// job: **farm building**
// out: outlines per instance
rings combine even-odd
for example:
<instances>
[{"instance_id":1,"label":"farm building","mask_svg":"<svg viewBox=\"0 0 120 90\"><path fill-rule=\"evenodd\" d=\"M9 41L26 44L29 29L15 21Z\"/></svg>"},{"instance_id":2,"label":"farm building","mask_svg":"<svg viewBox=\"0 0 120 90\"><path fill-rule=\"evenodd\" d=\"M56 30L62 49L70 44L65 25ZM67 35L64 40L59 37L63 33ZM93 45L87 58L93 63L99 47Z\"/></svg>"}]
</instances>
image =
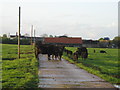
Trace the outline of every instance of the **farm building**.
<instances>
[{"instance_id":1,"label":"farm building","mask_svg":"<svg viewBox=\"0 0 120 90\"><path fill-rule=\"evenodd\" d=\"M48 44L59 45L64 45L68 47L81 47L82 45L82 38L78 38L66 37L46 37L48 38L44 38L44 42Z\"/></svg>"}]
</instances>

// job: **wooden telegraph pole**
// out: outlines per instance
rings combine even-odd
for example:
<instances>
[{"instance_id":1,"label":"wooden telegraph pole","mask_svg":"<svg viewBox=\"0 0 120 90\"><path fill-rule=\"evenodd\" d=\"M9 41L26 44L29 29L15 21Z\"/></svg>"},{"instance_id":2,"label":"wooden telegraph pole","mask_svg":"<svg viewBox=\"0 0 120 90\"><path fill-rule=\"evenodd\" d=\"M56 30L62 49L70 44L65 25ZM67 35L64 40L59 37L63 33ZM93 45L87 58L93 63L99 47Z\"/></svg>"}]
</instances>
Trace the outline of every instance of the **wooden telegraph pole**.
<instances>
[{"instance_id":1,"label":"wooden telegraph pole","mask_svg":"<svg viewBox=\"0 0 120 90\"><path fill-rule=\"evenodd\" d=\"M31 31L31 44L32 46L32 42L33 30L33 26L32 24Z\"/></svg>"},{"instance_id":2,"label":"wooden telegraph pole","mask_svg":"<svg viewBox=\"0 0 120 90\"><path fill-rule=\"evenodd\" d=\"M36 39L35 36L35 28L34 30L34 45L36 40L35 39Z\"/></svg>"},{"instance_id":3,"label":"wooden telegraph pole","mask_svg":"<svg viewBox=\"0 0 120 90\"><path fill-rule=\"evenodd\" d=\"M35 33L35 28L34 31L34 50L36 54L36 47L35 49L36 44L36 40Z\"/></svg>"},{"instance_id":4,"label":"wooden telegraph pole","mask_svg":"<svg viewBox=\"0 0 120 90\"><path fill-rule=\"evenodd\" d=\"M21 11L21 7L19 7L19 24L18 37L18 58L20 58L20 19Z\"/></svg>"}]
</instances>

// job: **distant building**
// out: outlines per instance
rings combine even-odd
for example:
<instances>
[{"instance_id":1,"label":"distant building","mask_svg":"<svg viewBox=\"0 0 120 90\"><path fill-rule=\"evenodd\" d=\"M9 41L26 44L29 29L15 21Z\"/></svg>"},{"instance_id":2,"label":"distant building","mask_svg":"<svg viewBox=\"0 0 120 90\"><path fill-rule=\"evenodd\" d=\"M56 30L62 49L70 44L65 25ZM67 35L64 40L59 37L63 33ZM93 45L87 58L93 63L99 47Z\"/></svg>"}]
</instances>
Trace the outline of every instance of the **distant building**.
<instances>
[{"instance_id":1,"label":"distant building","mask_svg":"<svg viewBox=\"0 0 120 90\"><path fill-rule=\"evenodd\" d=\"M9 38L12 39L18 38L18 36L16 35L10 35ZM21 34L20 39L27 39L29 37L22 36Z\"/></svg>"},{"instance_id":2,"label":"distant building","mask_svg":"<svg viewBox=\"0 0 120 90\"><path fill-rule=\"evenodd\" d=\"M27 34L23 35L20 35L20 39L27 39L31 40L31 37ZM42 37L32 37L33 42L35 40L39 41L43 41L45 39ZM16 31L16 35L11 35L9 34L8 38L13 39L18 38L18 35Z\"/></svg>"},{"instance_id":3,"label":"distant building","mask_svg":"<svg viewBox=\"0 0 120 90\"><path fill-rule=\"evenodd\" d=\"M103 48L109 48L110 46L110 40L100 40L99 43L100 47Z\"/></svg>"},{"instance_id":4,"label":"distant building","mask_svg":"<svg viewBox=\"0 0 120 90\"><path fill-rule=\"evenodd\" d=\"M108 37L104 37L103 41L104 40L110 40L110 38Z\"/></svg>"},{"instance_id":5,"label":"distant building","mask_svg":"<svg viewBox=\"0 0 120 90\"><path fill-rule=\"evenodd\" d=\"M83 46L82 44L83 47L92 48L98 48L99 46L99 41L97 40L83 40Z\"/></svg>"},{"instance_id":6,"label":"distant building","mask_svg":"<svg viewBox=\"0 0 120 90\"><path fill-rule=\"evenodd\" d=\"M11 35L7 38L14 39L18 37L15 35Z\"/></svg>"},{"instance_id":7,"label":"distant building","mask_svg":"<svg viewBox=\"0 0 120 90\"><path fill-rule=\"evenodd\" d=\"M78 38L66 37L46 37L48 38L44 38L44 42L48 44L59 45L64 45L68 47L81 47L82 45L82 38Z\"/></svg>"},{"instance_id":8,"label":"distant building","mask_svg":"<svg viewBox=\"0 0 120 90\"><path fill-rule=\"evenodd\" d=\"M13 39L18 38L18 35L16 31L16 35L10 35L10 33L8 38ZM26 38L26 36L20 34L20 39L22 39Z\"/></svg>"}]
</instances>

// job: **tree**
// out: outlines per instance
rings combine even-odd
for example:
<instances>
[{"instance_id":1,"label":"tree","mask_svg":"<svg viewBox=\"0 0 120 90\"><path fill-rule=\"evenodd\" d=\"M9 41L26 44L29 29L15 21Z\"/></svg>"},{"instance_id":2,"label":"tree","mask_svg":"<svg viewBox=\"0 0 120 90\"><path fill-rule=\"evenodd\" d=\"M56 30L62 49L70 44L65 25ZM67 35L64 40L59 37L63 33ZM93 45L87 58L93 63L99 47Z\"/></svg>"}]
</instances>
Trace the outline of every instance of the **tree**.
<instances>
[{"instance_id":1,"label":"tree","mask_svg":"<svg viewBox=\"0 0 120 90\"><path fill-rule=\"evenodd\" d=\"M3 38L7 38L7 34L3 34Z\"/></svg>"},{"instance_id":2,"label":"tree","mask_svg":"<svg viewBox=\"0 0 120 90\"><path fill-rule=\"evenodd\" d=\"M49 35L49 37L53 37L53 35Z\"/></svg>"},{"instance_id":3,"label":"tree","mask_svg":"<svg viewBox=\"0 0 120 90\"><path fill-rule=\"evenodd\" d=\"M112 42L114 44L115 44L116 47L120 48L120 36L116 36L116 38L115 36Z\"/></svg>"},{"instance_id":4,"label":"tree","mask_svg":"<svg viewBox=\"0 0 120 90\"><path fill-rule=\"evenodd\" d=\"M105 40L102 38L98 39L101 40Z\"/></svg>"}]
</instances>

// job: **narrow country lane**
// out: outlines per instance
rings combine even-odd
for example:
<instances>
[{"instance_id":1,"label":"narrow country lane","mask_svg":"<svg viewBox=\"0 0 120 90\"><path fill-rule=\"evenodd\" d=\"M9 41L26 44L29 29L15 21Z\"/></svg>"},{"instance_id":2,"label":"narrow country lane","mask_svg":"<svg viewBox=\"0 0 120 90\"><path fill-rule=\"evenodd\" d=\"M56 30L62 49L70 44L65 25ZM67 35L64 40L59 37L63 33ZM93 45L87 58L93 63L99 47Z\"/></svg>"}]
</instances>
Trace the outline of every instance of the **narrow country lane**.
<instances>
[{"instance_id":1,"label":"narrow country lane","mask_svg":"<svg viewBox=\"0 0 120 90\"><path fill-rule=\"evenodd\" d=\"M59 60L49 60L49 62L46 55L41 55L40 53L39 58L39 83L38 87L41 88L115 88L110 83L106 82L102 79L94 75L93 75L82 69L81 69L74 65L69 63L69 62L63 59L61 61Z\"/></svg>"}]
</instances>

